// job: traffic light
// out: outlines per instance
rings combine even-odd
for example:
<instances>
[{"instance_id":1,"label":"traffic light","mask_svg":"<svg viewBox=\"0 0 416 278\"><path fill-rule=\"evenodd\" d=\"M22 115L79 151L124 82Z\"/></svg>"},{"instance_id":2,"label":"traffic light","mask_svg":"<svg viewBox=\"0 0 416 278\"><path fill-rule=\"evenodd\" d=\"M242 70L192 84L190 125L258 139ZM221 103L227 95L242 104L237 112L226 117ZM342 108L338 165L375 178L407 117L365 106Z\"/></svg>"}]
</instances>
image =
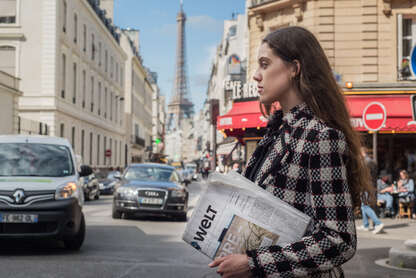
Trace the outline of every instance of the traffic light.
<instances>
[{"instance_id":1,"label":"traffic light","mask_svg":"<svg viewBox=\"0 0 416 278\"><path fill-rule=\"evenodd\" d=\"M161 143L161 139L160 138L156 138L154 141L156 145L157 144Z\"/></svg>"}]
</instances>

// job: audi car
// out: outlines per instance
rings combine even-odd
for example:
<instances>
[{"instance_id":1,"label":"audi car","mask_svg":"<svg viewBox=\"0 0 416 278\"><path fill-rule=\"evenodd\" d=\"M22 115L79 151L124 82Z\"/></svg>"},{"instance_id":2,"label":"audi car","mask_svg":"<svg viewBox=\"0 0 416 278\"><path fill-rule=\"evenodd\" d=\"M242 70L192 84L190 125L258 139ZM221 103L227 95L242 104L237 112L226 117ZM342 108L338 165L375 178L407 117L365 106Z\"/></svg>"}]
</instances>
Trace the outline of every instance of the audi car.
<instances>
[{"instance_id":1,"label":"audi car","mask_svg":"<svg viewBox=\"0 0 416 278\"><path fill-rule=\"evenodd\" d=\"M73 151L70 143L66 139L54 137L40 136L9 135L0 137L0 239L21 238L50 238L62 240L67 248L71 250L78 250L83 243L86 231L84 216L82 210L84 199L79 177L91 175L92 171L90 167L84 165L80 166L81 172L77 171Z\"/></svg>"},{"instance_id":2,"label":"audi car","mask_svg":"<svg viewBox=\"0 0 416 278\"><path fill-rule=\"evenodd\" d=\"M183 180L177 172L174 167L163 164L148 163L142 164L133 164L128 167L120 179L119 185L114 193L112 215L114 219L143 215L154 215L171 216L185 222L187 218L188 202L189 194L186 186L189 181Z\"/></svg>"}]
</instances>

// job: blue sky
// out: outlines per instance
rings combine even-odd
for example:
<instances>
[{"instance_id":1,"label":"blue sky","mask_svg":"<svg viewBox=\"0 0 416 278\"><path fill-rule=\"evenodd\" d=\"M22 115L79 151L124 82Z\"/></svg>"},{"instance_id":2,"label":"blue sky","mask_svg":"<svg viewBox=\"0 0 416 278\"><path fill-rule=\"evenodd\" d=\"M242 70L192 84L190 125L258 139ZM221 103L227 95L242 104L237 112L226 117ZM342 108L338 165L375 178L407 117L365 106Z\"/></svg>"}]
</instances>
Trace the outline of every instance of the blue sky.
<instances>
[{"instance_id":1,"label":"blue sky","mask_svg":"<svg viewBox=\"0 0 416 278\"><path fill-rule=\"evenodd\" d=\"M170 100L173 84L175 64L176 42L176 16L179 9L179 0L115 0L114 23L121 28L131 28L140 29L140 53L144 60L145 66L158 73L159 77L158 83L161 89L161 93L167 97L167 104ZM186 33L187 67L190 87L189 91L191 99L195 105L195 112L200 110L205 99L210 70L216 47L220 43L223 29L223 21L232 17L232 13L244 14L245 0L184 0L184 10L187 16Z\"/></svg>"}]
</instances>

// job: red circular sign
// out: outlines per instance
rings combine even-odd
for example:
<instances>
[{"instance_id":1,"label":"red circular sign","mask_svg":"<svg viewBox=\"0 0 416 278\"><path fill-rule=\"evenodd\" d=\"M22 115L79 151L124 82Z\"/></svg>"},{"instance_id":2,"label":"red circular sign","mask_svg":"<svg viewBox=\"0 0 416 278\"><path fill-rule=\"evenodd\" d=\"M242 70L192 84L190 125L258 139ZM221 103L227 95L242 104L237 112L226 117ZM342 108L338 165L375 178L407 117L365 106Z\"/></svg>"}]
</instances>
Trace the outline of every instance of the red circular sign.
<instances>
[{"instance_id":1,"label":"red circular sign","mask_svg":"<svg viewBox=\"0 0 416 278\"><path fill-rule=\"evenodd\" d=\"M105 152L105 156L108 157L110 157L112 153L111 150L112 149L107 149Z\"/></svg>"},{"instance_id":2,"label":"red circular sign","mask_svg":"<svg viewBox=\"0 0 416 278\"><path fill-rule=\"evenodd\" d=\"M386 121L387 117L386 109L385 109L384 105L378 102L372 102L367 105L363 112L362 118L364 125L368 130L373 131L377 131L381 129L384 125Z\"/></svg>"}]
</instances>

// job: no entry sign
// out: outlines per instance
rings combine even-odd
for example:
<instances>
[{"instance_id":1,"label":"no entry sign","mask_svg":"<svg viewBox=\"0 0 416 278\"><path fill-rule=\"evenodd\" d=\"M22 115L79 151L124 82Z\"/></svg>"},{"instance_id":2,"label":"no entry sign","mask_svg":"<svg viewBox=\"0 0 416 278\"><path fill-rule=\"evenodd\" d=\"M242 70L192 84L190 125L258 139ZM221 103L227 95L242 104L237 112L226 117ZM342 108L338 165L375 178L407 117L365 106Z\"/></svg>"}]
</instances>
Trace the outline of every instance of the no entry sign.
<instances>
[{"instance_id":1,"label":"no entry sign","mask_svg":"<svg viewBox=\"0 0 416 278\"><path fill-rule=\"evenodd\" d=\"M364 109L362 117L364 125L368 130L373 131L377 131L381 129L385 123L387 118L387 114L384 105L378 102L371 102Z\"/></svg>"}]
</instances>

